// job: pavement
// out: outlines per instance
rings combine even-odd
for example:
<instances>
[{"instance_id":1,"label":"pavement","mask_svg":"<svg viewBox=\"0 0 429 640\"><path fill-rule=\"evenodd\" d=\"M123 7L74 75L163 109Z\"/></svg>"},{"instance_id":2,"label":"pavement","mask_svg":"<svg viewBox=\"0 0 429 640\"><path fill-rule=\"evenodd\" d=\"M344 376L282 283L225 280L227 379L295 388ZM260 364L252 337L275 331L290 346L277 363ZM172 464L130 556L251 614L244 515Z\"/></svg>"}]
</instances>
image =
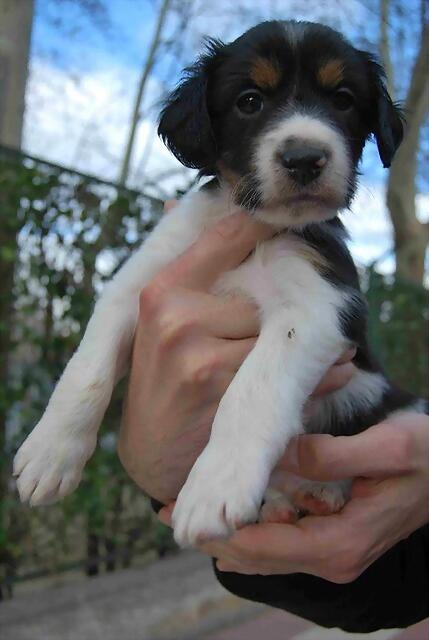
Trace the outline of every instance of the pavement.
<instances>
[{"instance_id":1,"label":"pavement","mask_svg":"<svg viewBox=\"0 0 429 640\"><path fill-rule=\"evenodd\" d=\"M370 640L429 640L429 620L405 631L395 630L380 631L373 634L347 634L337 629L326 630L295 616L238 598L227 592L215 579L209 559L193 551L188 551L153 562L146 567L124 570L90 579L81 578L61 584L55 582L35 588L29 584L23 589L18 589L16 598L0 604L0 640L284 640L355 640L359 638Z\"/></svg>"},{"instance_id":2,"label":"pavement","mask_svg":"<svg viewBox=\"0 0 429 640\"><path fill-rule=\"evenodd\" d=\"M354 634L346 633L338 629L323 629L309 622L285 612L269 609L254 616L249 620L229 626L230 627L206 636L203 640L338 640L429 640L429 619L406 630L383 630L368 634Z\"/></svg>"},{"instance_id":3,"label":"pavement","mask_svg":"<svg viewBox=\"0 0 429 640\"><path fill-rule=\"evenodd\" d=\"M260 613L264 610L264 606L245 601L230 594L216 581L208 558L193 551L188 551L153 562L144 568L135 568L102 575L98 577L59 584L52 583L36 589L27 584L24 592L18 589L16 597L0 604L0 640L200 640L213 630L219 629Z\"/></svg>"}]
</instances>

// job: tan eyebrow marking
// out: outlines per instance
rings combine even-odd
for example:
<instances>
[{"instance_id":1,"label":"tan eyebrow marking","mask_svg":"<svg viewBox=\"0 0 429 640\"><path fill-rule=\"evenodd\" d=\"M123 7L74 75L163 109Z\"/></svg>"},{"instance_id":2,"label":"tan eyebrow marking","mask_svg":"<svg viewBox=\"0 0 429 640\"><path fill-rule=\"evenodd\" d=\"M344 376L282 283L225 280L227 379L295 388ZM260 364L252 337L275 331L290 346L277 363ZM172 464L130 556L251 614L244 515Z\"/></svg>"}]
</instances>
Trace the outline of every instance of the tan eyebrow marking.
<instances>
[{"instance_id":1,"label":"tan eyebrow marking","mask_svg":"<svg viewBox=\"0 0 429 640\"><path fill-rule=\"evenodd\" d=\"M281 71L278 62L273 58L270 59L261 57L257 57L251 65L250 73L250 77L260 89L275 89L279 85L281 78Z\"/></svg>"},{"instance_id":2,"label":"tan eyebrow marking","mask_svg":"<svg viewBox=\"0 0 429 640\"><path fill-rule=\"evenodd\" d=\"M320 84L324 86L329 88L333 88L340 84L344 77L344 62L339 59L331 59L326 63L318 70L317 77Z\"/></svg>"}]
</instances>

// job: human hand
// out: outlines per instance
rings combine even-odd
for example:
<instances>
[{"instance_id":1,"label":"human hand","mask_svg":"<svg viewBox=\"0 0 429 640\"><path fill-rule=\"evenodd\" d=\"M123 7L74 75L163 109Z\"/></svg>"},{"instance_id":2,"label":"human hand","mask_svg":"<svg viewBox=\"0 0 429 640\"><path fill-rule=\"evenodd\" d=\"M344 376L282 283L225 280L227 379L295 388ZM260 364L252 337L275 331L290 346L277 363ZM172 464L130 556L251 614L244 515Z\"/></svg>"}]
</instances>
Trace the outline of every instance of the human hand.
<instances>
[{"instance_id":1,"label":"human hand","mask_svg":"<svg viewBox=\"0 0 429 640\"><path fill-rule=\"evenodd\" d=\"M356 436L335 437L327 435L306 435L296 438L288 449L281 463L287 470L313 480L327 481L355 477L351 499L340 513L327 516L306 516L294 524L258 524L247 526L235 533L227 541L213 541L200 546L200 550L217 559L218 570L253 575L307 573L338 583L346 583L355 580L365 569L390 548L429 521L429 416L412 413L400 413ZM160 510L160 520L169 525L172 506Z\"/></svg>"},{"instance_id":2,"label":"human hand","mask_svg":"<svg viewBox=\"0 0 429 640\"><path fill-rule=\"evenodd\" d=\"M254 305L244 298L216 296L210 293L211 287L223 272L238 266L255 247L258 242L270 237L274 232L271 228L253 220L242 212L228 217L203 234L193 246L159 273L141 293L139 320L135 338L129 386L119 440L118 451L124 467L137 484L151 496L166 503L176 497L196 459L208 441L211 426L219 401L242 362L254 345L259 329L258 312Z\"/></svg>"},{"instance_id":3,"label":"human hand","mask_svg":"<svg viewBox=\"0 0 429 640\"><path fill-rule=\"evenodd\" d=\"M259 319L256 307L246 299L238 297L219 297L210 293L211 287L223 272L239 265L259 242L274 234L270 227L254 221L245 214L236 214L208 231L185 253L160 272L142 292L140 300L140 315L135 338L130 379L118 447L120 458L127 472L144 491L165 504L176 498L194 463L208 441L211 427L219 402L239 367L253 346L259 331ZM327 374L313 394L323 395L342 387L354 375L353 350L349 350Z\"/></svg>"}]
</instances>

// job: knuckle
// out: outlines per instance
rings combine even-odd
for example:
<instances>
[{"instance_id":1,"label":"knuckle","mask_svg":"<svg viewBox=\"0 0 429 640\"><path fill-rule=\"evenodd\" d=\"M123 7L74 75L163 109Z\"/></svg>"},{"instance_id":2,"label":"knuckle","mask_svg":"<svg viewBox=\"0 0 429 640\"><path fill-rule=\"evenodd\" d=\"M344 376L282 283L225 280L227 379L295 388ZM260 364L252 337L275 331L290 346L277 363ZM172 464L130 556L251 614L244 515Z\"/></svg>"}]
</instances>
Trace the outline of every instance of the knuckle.
<instances>
[{"instance_id":1,"label":"knuckle","mask_svg":"<svg viewBox=\"0 0 429 640\"><path fill-rule=\"evenodd\" d=\"M158 336L161 349L168 350L175 347L194 331L196 327L195 321L190 317L185 314L181 313L176 309L170 308L167 303L160 311L157 321Z\"/></svg>"},{"instance_id":2,"label":"knuckle","mask_svg":"<svg viewBox=\"0 0 429 640\"><path fill-rule=\"evenodd\" d=\"M160 286L155 282L153 282L142 289L139 295L139 306L140 318L144 321L152 320L158 313L164 299L164 292Z\"/></svg>"},{"instance_id":3,"label":"knuckle","mask_svg":"<svg viewBox=\"0 0 429 640\"><path fill-rule=\"evenodd\" d=\"M182 359L182 382L187 386L200 386L209 383L213 378L219 367L218 363L213 356L200 357L202 356L193 352Z\"/></svg>"}]
</instances>

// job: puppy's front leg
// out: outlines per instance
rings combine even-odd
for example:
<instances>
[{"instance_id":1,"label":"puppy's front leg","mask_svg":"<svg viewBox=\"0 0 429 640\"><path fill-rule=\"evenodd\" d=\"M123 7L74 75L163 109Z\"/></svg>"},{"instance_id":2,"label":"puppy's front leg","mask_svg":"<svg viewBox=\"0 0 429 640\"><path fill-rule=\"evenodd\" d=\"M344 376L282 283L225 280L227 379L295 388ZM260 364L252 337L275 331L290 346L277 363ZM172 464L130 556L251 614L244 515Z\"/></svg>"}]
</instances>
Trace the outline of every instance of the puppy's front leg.
<instances>
[{"instance_id":1,"label":"puppy's front leg","mask_svg":"<svg viewBox=\"0 0 429 640\"><path fill-rule=\"evenodd\" d=\"M173 514L175 537L178 543L185 546L210 538L227 536L235 529L247 523L256 521L271 472L291 438L301 431L303 405L326 370L338 356L345 344L332 316L334 309L326 309L329 318L319 321L316 317L308 318L297 312L281 310L263 322L260 336L255 347L239 370L221 401L215 418L209 443L195 464L178 498Z\"/></svg>"},{"instance_id":2,"label":"puppy's front leg","mask_svg":"<svg viewBox=\"0 0 429 640\"><path fill-rule=\"evenodd\" d=\"M131 346L138 306L138 295L122 296L122 305L114 296L104 296L96 306L80 346L68 364L53 393L42 418L20 448L14 460L14 475L18 476L17 485L22 501L29 501L32 506L51 503L63 497L75 489L80 480L83 468L95 448L98 428L111 397L112 390L119 370L124 368Z\"/></svg>"},{"instance_id":3,"label":"puppy's front leg","mask_svg":"<svg viewBox=\"0 0 429 640\"><path fill-rule=\"evenodd\" d=\"M70 493L78 484L85 464L95 448L98 429L107 406L115 383L126 371L138 313L139 292L163 266L171 261L191 243L199 232L198 221L186 219L180 211L175 211L162 221L145 244L130 259L107 286L96 306L80 346L68 364L54 391L44 414L15 457L14 470L21 499L35 505L50 503Z\"/></svg>"}]
</instances>

